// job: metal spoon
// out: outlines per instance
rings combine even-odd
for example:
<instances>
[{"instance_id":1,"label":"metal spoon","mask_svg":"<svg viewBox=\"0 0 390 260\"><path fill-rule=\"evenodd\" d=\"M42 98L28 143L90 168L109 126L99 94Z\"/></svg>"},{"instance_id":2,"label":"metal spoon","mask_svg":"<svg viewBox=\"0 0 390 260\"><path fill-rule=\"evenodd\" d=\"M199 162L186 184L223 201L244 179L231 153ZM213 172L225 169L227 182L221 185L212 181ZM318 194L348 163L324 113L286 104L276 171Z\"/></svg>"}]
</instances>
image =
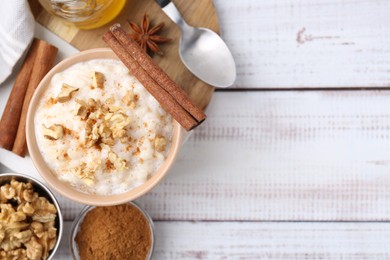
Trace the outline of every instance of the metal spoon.
<instances>
[{"instance_id":1,"label":"metal spoon","mask_svg":"<svg viewBox=\"0 0 390 260\"><path fill-rule=\"evenodd\" d=\"M182 17L175 5L169 0L156 0L168 17L179 26L181 33L179 52L181 58L186 67L196 76L203 81L215 87L228 87L234 83L236 76L236 69L233 57L230 51L225 43L218 34L206 28L196 28L188 25Z\"/></svg>"}]
</instances>

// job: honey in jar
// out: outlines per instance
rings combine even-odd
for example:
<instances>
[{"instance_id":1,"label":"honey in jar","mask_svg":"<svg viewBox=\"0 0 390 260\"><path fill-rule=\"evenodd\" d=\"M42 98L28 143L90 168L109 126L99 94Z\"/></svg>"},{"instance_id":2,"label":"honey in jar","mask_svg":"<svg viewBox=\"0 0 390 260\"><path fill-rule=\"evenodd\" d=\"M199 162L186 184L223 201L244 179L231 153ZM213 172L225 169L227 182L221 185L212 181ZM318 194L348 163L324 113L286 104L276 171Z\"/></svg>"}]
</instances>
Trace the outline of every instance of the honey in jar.
<instances>
[{"instance_id":1,"label":"honey in jar","mask_svg":"<svg viewBox=\"0 0 390 260\"><path fill-rule=\"evenodd\" d=\"M50 14L54 15L74 24L81 29L92 29L97 28L106 24L114 19L118 15L125 5L126 0L38 0L42 5Z\"/></svg>"}]
</instances>

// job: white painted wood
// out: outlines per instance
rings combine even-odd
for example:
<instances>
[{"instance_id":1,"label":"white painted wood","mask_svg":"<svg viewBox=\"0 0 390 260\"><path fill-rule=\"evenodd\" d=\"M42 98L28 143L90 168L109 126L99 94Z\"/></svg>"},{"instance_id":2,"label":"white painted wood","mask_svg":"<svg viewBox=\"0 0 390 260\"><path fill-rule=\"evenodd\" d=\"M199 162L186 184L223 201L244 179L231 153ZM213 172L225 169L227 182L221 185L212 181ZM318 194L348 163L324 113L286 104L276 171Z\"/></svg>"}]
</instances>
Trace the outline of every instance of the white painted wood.
<instances>
[{"instance_id":1,"label":"white painted wood","mask_svg":"<svg viewBox=\"0 0 390 260\"><path fill-rule=\"evenodd\" d=\"M214 0L220 21L220 25L223 37L231 49L236 60L238 76L235 87L258 88L265 88L364 87L390 86L390 31L387 27L390 23L390 1L384 0L320 0L316 1L308 0Z\"/></svg>"},{"instance_id":2,"label":"white painted wood","mask_svg":"<svg viewBox=\"0 0 390 260\"><path fill-rule=\"evenodd\" d=\"M0 164L0 173L10 172L11 170L4 166L5 165Z\"/></svg>"},{"instance_id":3,"label":"white painted wood","mask_svg":"<svg viewBox=\"0 0 390 260\"><path fill-rule=\"evenodd\" d=\"M229 222L162 222L155 222L155 230L156 244L153 259L159 260L170 259L284 259L389 259L390 255L390 223L267 223L251 222L245 223ZM67 241L61 245L55 259L66 260L71 258ZM70 223L66 224L64 240L68 239Z\"/></svg>"},{"instance_id":4,"label":"white painted wood","mask_svg":"<svg viewBox=\"0 0 390 260\"><path fill-rule=\"evenodd\" d=\"M166 220L174 219L185 220L326 220L330 221L347 220L389 220L390 212L390 177L389 173L390 147L389 131L390 127L390 91L340 92L325 92L273 92L217 93L209 111L209 119L197 130L184 147L178 162L163 183L139 201L155 219ZM65 219L73 219L83 206L60 198Z\"/></svg>"},{"instance_id":5,"label":"white painted wood","mask_svg":"<svg viewBox=\"0 0 390 260\"><path fill-rule=\"evenodd\" d=\"M72 256L70 248L70 239L72 223L71 221L66 221L64 222L63 235L60 244L59 248L58 248L56 253L54 259L63 260L68 260L73 259Z\"/></svg>"},{"instance_id":6,"label":"white painted wood","mask_svg":"<svg viewBox=\"0 0 390 260\"><path fill-rule=\"evenodd\" d=\"M155 219L164 220L178 219L183 220L322 220L330 221L349 220L390 220L390 91L384 91L325 91L323 92L261 92L217 93L209 111L207 122L198 129L183 148L180 158L164 182L140 199L140 203Z\"/></svg>"},{"instance_id":7,"label":"white painted wood","mask_svg":"<svg viewBox=\"0 0 390 260\"><path fill-rule=\"evenodd\" d=\"M156 247L154 259L390 259L390 223L353 223L257 222L262 221L390 221L390 91L322 91L318 92L251 92L217 93L210 107L208 120L191 136L175 166L163 183L138 201L155 220ZM258 1L254 0L214 0L220 19L222 33L236 58L238 73L236 88L312 88L377 87L390 86L390 31L387 27L390 21L390 2L385 0L366 1L360 0L275 0ZM71 220L77 215L83 205L59 198L65 219ZM66 222L60 249L55 259L70 259L69 242L70 222ZM7 170L0 165L0 172ZM207 222L186 222L204 220Z\"/></svg>"},{"instance_id":8,"label":"white painted wood","mask_svg":"<svg viewBox=\"0 0 390 260\"><path fill-rule=\"evenodd\" d=\"M217 92L209 110L207 122L198 128L183 147L180 157L166 179L153 190L140 199L139 203L148 211L155 220L194 220L291 221L390 220L390 91L343 91L293 92ZM72 219L81 209L82 205L61 200L65 219Z\"/></svg>"}]
</instances>

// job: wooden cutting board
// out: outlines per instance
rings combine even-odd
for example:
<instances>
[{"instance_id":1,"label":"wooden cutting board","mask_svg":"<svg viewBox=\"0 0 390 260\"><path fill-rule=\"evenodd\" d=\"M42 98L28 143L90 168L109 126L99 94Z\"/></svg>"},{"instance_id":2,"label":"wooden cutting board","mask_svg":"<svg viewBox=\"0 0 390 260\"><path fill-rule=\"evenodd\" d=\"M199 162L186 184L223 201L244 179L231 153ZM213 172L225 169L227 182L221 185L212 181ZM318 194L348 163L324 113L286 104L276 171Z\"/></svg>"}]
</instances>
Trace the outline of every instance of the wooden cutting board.
<instances>
[{"instance_id":1,"label":"wooden cutting board","mask_svg":"<svg viewBox=\"0 0 390 260\"><path fill-rule=\"evenodd\" d=\"M195 77L182 63L178 53L180 34L179 28L164 13L154 0L127 0L126 5L118 17L105 26L97 29L89 30L80 30L73 25L62 21L62 20L52 16L42 9L37 0L29 0L31 8L38 22L78 49L83 50L100 47L108 47L102 40L102 35L108 30L109 26L115 23L120 23L127 31L132 32L126 21L128 19L139 24L144 14L148 14L152 26L162 22L166 24L159 34L173 39L171 42L159 45L164 53L163 57L156 54L152 57L190 96L199 106L205 109L209 103L214 92L214 88ZM173 1L188 23L193 26L210 28L219 34L218 18L212 0L199 0L195 1L181 0L175 0Z\"/></svg>"}]
</instances>

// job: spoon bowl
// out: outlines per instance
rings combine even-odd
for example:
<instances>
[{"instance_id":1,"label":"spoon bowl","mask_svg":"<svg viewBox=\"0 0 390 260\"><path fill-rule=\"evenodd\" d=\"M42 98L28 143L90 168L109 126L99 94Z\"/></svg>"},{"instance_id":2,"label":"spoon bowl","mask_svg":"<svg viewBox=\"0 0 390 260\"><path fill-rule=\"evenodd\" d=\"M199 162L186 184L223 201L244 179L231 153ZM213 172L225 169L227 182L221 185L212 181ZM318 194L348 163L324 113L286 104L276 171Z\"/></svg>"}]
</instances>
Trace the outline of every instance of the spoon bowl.
<instances>
[{"instance_id":1,"label":"spoon bowl","mask_svg":"<svg viewBox=\"0 0 390 260\"><path fill-rule=\"evenodd\" d=\"M213 86L222 88L231 86L234 82L236 77L236 68L233 56L225 43L220 36L211 30L204 28L198 28L188 25L182 17L174 4L168 0L157 0L162 9L170 18L174 22L178 25L181 31L181 35L179 51L180 56L185 66L196 76L203 81Z\"/></svg>"}]
</instances>

